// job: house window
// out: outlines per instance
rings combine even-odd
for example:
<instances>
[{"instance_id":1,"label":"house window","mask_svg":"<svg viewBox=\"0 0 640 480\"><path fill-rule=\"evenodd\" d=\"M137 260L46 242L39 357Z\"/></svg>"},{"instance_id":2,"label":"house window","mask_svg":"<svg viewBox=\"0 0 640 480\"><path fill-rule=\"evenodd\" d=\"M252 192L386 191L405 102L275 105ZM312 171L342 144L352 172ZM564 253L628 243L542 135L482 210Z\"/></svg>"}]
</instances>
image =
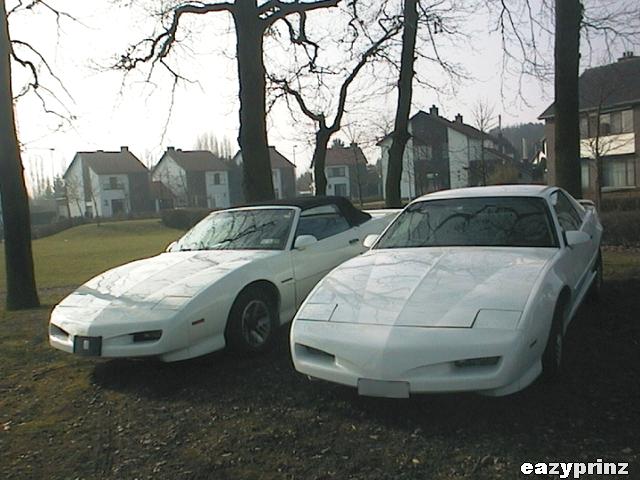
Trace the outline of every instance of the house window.
<instances>
[{"instance_id":1,"label":"house window","mask_svg":"<svg viewBox=\"0 0 640 480\"><path fill-rule=\"evenodd\" d=\"M633 133L633 110L625 110L623 111L619 111L602 114L600 116L600 135L604 136L625 133ZM596 137L598 133L594 124L589 132L592 137Z\"/></svg>"},{"instance_id":2,"label":"house window","mask_svg":"<svg viewBox=\"0 0 640 480\"><path fill-rule=\"evenodd\" d=\"M334 185L334 194L337 196L341 196L346 197L347 195L347 185L343 183L339 183Z\"/></svg>"},{"instance_id":3,"label":"house window","mask_svg":"<svg viewBox=\"0 0 640 480\"><path fill-rule=\"evenodd\" d=\"M608 135L612 133L611 118L611 114L607 113L608 114L604 114L600 115L600 135Z\"/></svg>"},{"instance_id":4,"label":"house window","mask_svg":"<svg viewBox=\"0 0 640 480\"><path fill-rule=\"evenodd\" d=\"M622 124L622 128L621 133L634 133L633 118L633 111L629 109L630 110L625 110L621 112Z\"/></svg>"},{"instance_id":5,"label":"house window","mask_svg":"<svg viewBox=\"0 0 640 480\"><path fill-rule=\"evenodd\" d=\"M589 119L587 115L583 115L580 119L580 134L581 138L589 138Z\"/></svg>"},{"instance_id":6,"label":"house window","mask_svg":"<svg viewBox=\"0 0 640 480\"><path fill-rule=\"evenodd\" d=\"M585 160L581 160L581 184L583 189L588 189L590 186L590 168L589 161Z\"/></svg>"},{"instance_id":7,"label":"house window","mask_svg":"<svg viewBox=\"0 0 640 480\"><path fill-rule=\"evenodd\" d=\"M114 190L118 188L118 186L117 177L109 177L109 188L112 190Z\"/></svg>"},{"instance_id":8,"label":"house window","mask_svg":"<svg viewBox=\"0 0 640 480\"><path fill-rule=\"evenodd\" d=\"M589 127L588 129L589 137L593 137L597 136L598 132L597 121L597 115L593 114L589 116Z\"/></svg>"},{"instance_id":9,"label":"house window","mask_svg":"<svg viewBox=\"0 0 640 480\"><path fill-rule=\"evenodd\" d=\"M603 158L603 187L619 188L620 187L630 187L635 186L635 161L633 157L628 158Z\"/></svg>"},{"instance_id":10,"label":"house window","mask_svg":"<svg viewBox=\"0 0 640 480\"><path fill-rule=\"evenodd\" d=\"M221 183L221 177L220 173L214 173L213 180L213 184L216 185L220 185Z\"/></svg>"},{"instance_id":11,"label":"house window","mask_svg":"<svg viewBox=\"0 0 640 480\"><path fill-rule=\"evenodd\" d=\"M345 177L345 167L332 167L328 169L328 177Z\"/></svg>"}]
</instances>

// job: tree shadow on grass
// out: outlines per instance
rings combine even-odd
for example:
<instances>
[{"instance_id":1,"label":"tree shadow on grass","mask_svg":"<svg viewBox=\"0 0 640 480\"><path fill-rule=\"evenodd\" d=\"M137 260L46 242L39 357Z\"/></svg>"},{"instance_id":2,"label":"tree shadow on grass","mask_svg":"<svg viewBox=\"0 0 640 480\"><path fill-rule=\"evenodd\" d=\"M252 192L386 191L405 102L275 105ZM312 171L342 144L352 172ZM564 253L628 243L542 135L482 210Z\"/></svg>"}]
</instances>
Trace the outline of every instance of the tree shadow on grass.
<instances>
[{"instance_id":1,"label":"tree shadow on grass","mask_svg":"<svg viewBox=\"0 0 640 480\"><path fill-rule=\"evenodd\" d=\"M638 303L634 293L640 286L640 280L607 283L602 300L596 304L587 304L580 310L570 328L565 343L566 372L561 381L553 384L536 383L518 394L499 398L468 394L421 395L405 400L396 400L359 397L353 389L325 382L311 382L295 371L291 363L288 344L288 329L282 329L273 351L263 356L240 358L225 351L184 362L169 364L151 361L117 360L96 364L92 381L103 388L155 400L203 402L237 408L273 407L295 412L310 422L321 414L327 418L327 429L353 423L409 436L415 434L433 439L443 438L454 433L461 441L488 438L487 443L498 442L505 448L532 436L541 451L552 448L556 435L568 440L564 452L581 442L605 440L612 445L631 443L638 437L630 425L640 424L640 410L635 399L640 398L640 386L636 380L640 375L639 346L640 326L636 320Z\"/></svg>"},{"instance_id":2,"label":"tree shadow on grass","mask_svg":"<svg viewBox=\"0 0 640 480\"><path fill-rule=\"evenodd\" d=\"M283 377L282 372L293 374L288 349L288 329L282 329L278 334L273 349L261 355L240 355L226 350L179 362L165 363L155 359L117 359L104 361L96 364L92 373L92 382L104 389L128 393L152 399L177 400L191 399L204 401L213 397L234 397L251 385L257 388L263 388L268 384L278 384L278 376Z\"/></svg>"}]
</instances>

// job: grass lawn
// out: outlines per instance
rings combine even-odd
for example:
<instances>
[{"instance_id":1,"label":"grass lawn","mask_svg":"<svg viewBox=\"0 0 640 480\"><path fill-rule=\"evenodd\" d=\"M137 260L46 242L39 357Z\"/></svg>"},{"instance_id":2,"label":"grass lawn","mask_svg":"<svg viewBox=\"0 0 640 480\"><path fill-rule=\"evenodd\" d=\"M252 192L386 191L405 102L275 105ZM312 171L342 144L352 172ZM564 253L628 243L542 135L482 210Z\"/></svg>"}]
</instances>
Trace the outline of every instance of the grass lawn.
<instances>
[{"instance_id":1,"label":"grass lawn","mask_svg":"<svg viewBox=\"0 0 640 480\"><path fill-rule=\"evenodd\" d=\"M182 231L165 227L158 219L102 223L99 227L95 223L72 228L55 235L35 240L33 246L37 285L40 289L44 289L69 286L74 287L83 283L97 274L117 265L136 259L154 255L164 250L167 245L182 235ZM5 290L4 246L0 247L0 292Z\"/></svg>"},{"instance_id":2,"label":"grass lawn","mask_svg":"<svg viewBox=\"0 0 640 480\"><path fill-rule=\"evenodd\" d=\"M566 370L562 381L552 385L535 385L516 395L502 398L488 398L475 395L426 395L402 401L358 397L352 389L322 382L310 382L292 369L285 330L268 355L242 359L223 353L165 365L151 360L86 360L52 349L47 342L47 323L50 306L22 312L0 312L0 478L5 479L223 479L399 479L470 480L521 479L520 466L523 462L587 462L602 458L606 462L629 462L630 479L640 471L640 405L639 322L640 256L637 251L604 250L605 288L600 302L581 309L570 327L565 350ZM182 232L168 229L155 220L81 226L34 242L37 276L43 302L52 302L97 273L130 260L156 254Z\"/></svg>"}]
</instances>

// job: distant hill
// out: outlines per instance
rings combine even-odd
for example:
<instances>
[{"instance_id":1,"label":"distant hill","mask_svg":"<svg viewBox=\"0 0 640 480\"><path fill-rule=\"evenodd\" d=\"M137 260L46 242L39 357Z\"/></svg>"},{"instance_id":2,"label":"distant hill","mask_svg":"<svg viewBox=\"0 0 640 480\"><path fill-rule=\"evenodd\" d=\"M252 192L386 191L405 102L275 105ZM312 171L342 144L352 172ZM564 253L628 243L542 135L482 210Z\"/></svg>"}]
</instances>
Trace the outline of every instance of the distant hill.
<instances>
[{"instance_id":1,"label":"distant hill","mask_svg":"<svg viewBox=\"0 0 640 480\"><path fill-rule=\"evenodd\" d=\"M518 159L525 157L530 158L537 152L540 147L542 139L544 135L544 123L524 123L503 127L502 130L502 135L510 141L517 151ZM526 142L526 154L523 156L522 147L522 139L524 138ZM493 135L497 135L500 131L496 128L489 132Z\"/></svg>"}]
</instances>

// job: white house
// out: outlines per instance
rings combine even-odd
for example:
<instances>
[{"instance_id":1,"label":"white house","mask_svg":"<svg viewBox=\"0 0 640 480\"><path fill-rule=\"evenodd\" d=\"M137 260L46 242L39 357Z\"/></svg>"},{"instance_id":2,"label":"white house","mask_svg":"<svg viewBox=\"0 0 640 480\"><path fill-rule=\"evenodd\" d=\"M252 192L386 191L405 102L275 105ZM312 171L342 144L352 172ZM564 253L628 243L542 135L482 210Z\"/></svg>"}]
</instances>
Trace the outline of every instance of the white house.
<instances>
[{"instance_id":1,"label":"white house","mask_svg":"<svg viewBox=\"0 0 640 480\"><path fill-rule=\"evenodd\" d=\"M357 144L353 143L348 146L336 144L327 149L325 161L325 174L327 181L327 195L333 195L347 197L352 199L361 196L368 178L367 169L367 160L361 148Z\"/></svg>"},{"instance_id":2,"label":"white house","mask_svg":"<svg viewBox=\"0 0 640 480\"><path fill-rule=\"evenodd\" d=\"M169 146L153 170L151 179L155 182L160 182L173 193L175 200L175 206L182 207L221 208L228 208L231 203L229 172L229 165L211 152L203 150L185 151Z\"/></svg>"},{"instance_id":3,"label":"white house","mask_svg":"<svg viewBox=\"0 0 640 480\"><path fill-rule=\"evenodd\" d=\"M411 199L429 192L445 189L466 187L486 182L486 176L489 169L488 165L500 162L512 161L516 151L505 138L492 136L464 123L462 115L456 115L455 120L451 121L439 115L438 109L434 104L428 112L420 111L409 120L410 137L405 148L403 159L403 169L401 181L401 198ZM386 180L389 152L392 141L391 132L380 141L383 182L383 189L386 184Z\"/></svg>"},{"instance_id":4,"label":"white house","mask_svg":"<svg viewBox=\"0 0 640 480\"><path fill-rule=\"evenodd\" d=\"M129 151L128 147L121 147L120 151L111 151L77 152L63 176L65 183L69 212L72 217L84 216L91 217L96 216L107 217L151 210L149 183L149 172L139 159Z\"/></svg>"},{"instance_id":5,"label":"white house","mask_svg":"<svg viewBox=\"0 0 640 480\"><path fill-rule=\"evenodd\" d=\"M295 196L295 165L291 162L274 147L270 145L269 151L273 185L276 198L290 198ZM239 150L233 158L233 162L237 166L239 171L243 163L242 152ZM244 201L242 191L236 192L238 202ZM241 191L241 181L236 181L237 189Z\"/></svg>"}]
</instances>

